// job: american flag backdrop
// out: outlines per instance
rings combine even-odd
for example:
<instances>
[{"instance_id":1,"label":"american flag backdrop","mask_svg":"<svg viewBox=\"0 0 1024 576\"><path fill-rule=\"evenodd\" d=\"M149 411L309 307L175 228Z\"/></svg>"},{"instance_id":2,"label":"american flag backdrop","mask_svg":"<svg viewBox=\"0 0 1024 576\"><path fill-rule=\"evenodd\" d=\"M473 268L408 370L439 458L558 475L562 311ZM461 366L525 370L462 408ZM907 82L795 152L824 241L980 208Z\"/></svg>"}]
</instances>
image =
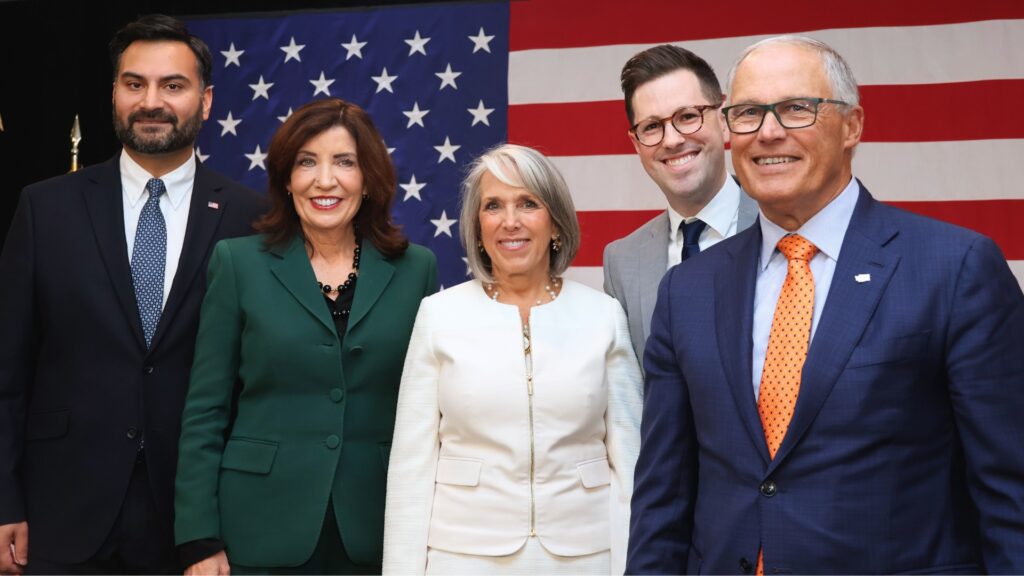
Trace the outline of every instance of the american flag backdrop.
<instances>
[{"instance_id":1,"label":"american flag backdrop","mask_svg":"<svg viewBox=\"0 0 1024 576\"><path fill-rule=\"evenodd\" d=\"M428 246L438 255L442 284L448 287L468 278L458 235L458 186L464 165L482 150L504 140L536 147L554 159L571 188L585 238L569 276L599 288L602 283L601 258L605 244L630 232L666 206L662 194L644 172L626 135L627 124L618 79L622 64L634 53L657 43L677 43L705 57L723 82L734 59L744 47L762 38L783 33L807 34L828 42L848 59L858 80L866 115L865 135L854 159L854 173L883 201L981 231L998 242L1018 279L1024 284L1024 131L1024 1L982 0L970 3L866 0L834 10L820 4L796 11L749 0L715 4L654 0L517 0L510 2L452 3L331 12L286 13L189 20L192 31L208 42L215 56L213 112L199 139L199 152L207 164L258 189L266 188L262 159L272 134L289 109L328 95L355 101L369 110L390 148L399 176L394 215L412 241Z\"/></svg>"},{"instance_id":2,"label":"american flag backdrop","mask_svg":"<svg viewBox=\"0 0 1024 576\"><path fill-rule=\"evenodd\" d=\"M291 110L317 98L338 97L358 104L368 110L390 151L400 180L392 213L411 241L430 247L438 257L440 283L449 287L468 278L458 233L459 187L466 162L507 137L509 8L507 2L416 6L353 11L291 13L189 21L190 30L208 43L214 55L214 107L197 143L200 157L208 165L259 190L266 190L265 155L272 136Z\"/></svg>"}]
</instances>

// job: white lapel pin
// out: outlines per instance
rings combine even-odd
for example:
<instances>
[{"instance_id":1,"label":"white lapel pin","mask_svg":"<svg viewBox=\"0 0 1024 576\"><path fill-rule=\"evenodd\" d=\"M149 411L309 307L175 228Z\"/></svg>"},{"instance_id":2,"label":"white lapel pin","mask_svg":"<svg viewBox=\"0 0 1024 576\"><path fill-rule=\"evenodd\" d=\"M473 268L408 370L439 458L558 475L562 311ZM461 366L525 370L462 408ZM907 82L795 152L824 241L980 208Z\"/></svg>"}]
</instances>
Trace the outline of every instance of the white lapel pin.
<instances>
[{"instance_id":1,"label":"white lapel pin","mask_svg":"<svg viewBox=\"0 0 1024 576\"><path fill-rule=\"evenodd\" d=\"M871 275L868 273L862 273L854 276L855 281L858 283L863 283L871 281Z\"/></svg>"}]
</instances>

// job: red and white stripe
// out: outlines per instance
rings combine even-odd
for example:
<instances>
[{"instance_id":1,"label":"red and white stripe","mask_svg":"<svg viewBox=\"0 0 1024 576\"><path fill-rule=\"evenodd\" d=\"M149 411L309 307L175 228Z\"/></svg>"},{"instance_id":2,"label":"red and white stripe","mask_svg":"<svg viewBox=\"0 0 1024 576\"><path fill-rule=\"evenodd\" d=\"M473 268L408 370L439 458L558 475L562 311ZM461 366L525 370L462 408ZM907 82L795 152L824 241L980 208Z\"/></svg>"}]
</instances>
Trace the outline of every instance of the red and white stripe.
<instances>
[{"instance_id":1,"label":"red and white stripe","mask_svg":"<svg viewBox=\"0 0 1024 576\"><path fill-rule=\"evenodd\" d=\"M860 84L862 103L866 111L865 134L854 159L854 172L879 200L974 229L994 238L1024 286L1024 185L1017 169L1024 159L1024 2L1013 0L926 3L867 0L837 9L819 7L796 14L750 0L740 0L716 6L664 0L605 1L585 0L529 0L511 2L509 81L509 141L536 147L553 158L571 187L583 231L583 244L570 276L599 288L602 282L601 263L604 245L625 235L666 207L664 197L642 168L626 135L627 123L618 80L622 65L635 53L658 43L676 43L698 53L712 65L723 84L734 59L747 45L769 36L789 33L810 35L831 44L849 61Z\"/></svg>"}]
</instances>

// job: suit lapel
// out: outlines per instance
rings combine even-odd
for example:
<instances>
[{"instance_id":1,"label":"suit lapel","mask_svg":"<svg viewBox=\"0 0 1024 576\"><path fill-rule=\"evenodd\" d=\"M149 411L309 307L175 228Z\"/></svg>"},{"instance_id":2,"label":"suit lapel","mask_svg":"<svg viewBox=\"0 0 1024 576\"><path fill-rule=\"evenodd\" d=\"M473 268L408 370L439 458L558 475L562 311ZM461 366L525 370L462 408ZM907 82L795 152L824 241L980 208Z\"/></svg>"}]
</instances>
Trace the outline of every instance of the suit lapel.
<instances>
[{"instance_id":1,"label":"suit lapel","mask_svg":"<svg viewBox=\"0 0 1024 576\"><path fill-rule=\"evenodd\" d=\"M800 391L794 413L786 436L772 464L772 469L785 458L813 422L845 367L852 352L870 321L900 259L898 255L885 253L885 246L898 232L879 205L861 184L860 195L844 239L825 306L809 350L802 374ZM855 276L870 273L870 282L856 282Z\"/></svg>"},{"instance_id":2,"label":"suit lapel","mask_svg":"<svg viewBox=\"0 0 1024 576\"><path fill-rule=\"evenodd\" d=\"M298 234L288 246L277 248L272 248L271 252L281 259L271 264L271 272L301 305L305 308L315 317L332 333L336 332L335 326L321 293L317 288L317 280L306 253L304 241Z\"/></svg>"},{"instance_id":3,"label":"suit lapel","mask_svg":"<svg viewBox=\"0 0 1024 576\"><path fill-rule=\"evenodd\" d=\"M172 323L195 277L204 265L211 250L217 229L223 214L227 208L226 201L219 192L221 188L211 182L208 171L199 163L197 163L185 235L178 266L170 292L150 348L155 349L164 333Z\"/></svg>"},{"instance_id":4,"label":"suit lapel","mask_svg":"<svg viewBox=\"0 0 1024 576\"><path fill-rule=\"evenodd\" d=\"M649 228L650 234L644 239L644 243L636 255L637 261L636 273L630 277L630 289L635 295L636 301L640 302L640 312L642 323L643 334L650 334L652 318L657 299L658 287L667 269L668 259L668 238L669 218L666 210Z\"/></svg>"},{"instance_id":5,"label":"suit lapel","mask_svg":"<svg viewBox=\"0 0 1024 576\"><path fill-rule=\"evenodd\" d=\"M386 260L383 256L369 240L363 239L361 245L360 269L348 327L349 332L362 320L389 284L394 273L394 266Z\"/></svg>"},{"instance_id":6,"label":"suit lapel","mask_svg":"<svg viewBox=\"0 0 1024 576\"><path fill-rule=\"evenodd\" d=\"M731 259L723 264L715 276L715 328L720 356L730 389L742 421L759 453L766 464L770 461L752 387L752 354L753 308L761 239L760 227L755 224L737 236L736 240L723 245Z\"/></svg>"},{"instance_id":7,"label":"suit lapel","mask_svg":"<svg viewBox=\"0 0 1024 576\"><path fill-rule=\"evenodd\" d=\"M122 188L119 167L119 155L104 164L87 183L83 191L84 200L99 248L100 254L112 283L114 291L139 345L145 348L145 341L143 335L136 302L127 250L122 197Z\"/></svg>"}]
</instances>

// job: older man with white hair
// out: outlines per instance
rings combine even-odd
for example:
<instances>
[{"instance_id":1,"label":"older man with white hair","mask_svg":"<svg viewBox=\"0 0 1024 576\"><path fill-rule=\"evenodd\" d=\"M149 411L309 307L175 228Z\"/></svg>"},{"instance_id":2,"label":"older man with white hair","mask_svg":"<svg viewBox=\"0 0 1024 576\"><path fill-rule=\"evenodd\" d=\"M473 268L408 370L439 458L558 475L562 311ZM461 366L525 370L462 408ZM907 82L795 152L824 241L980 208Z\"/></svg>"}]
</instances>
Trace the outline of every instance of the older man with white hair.
<instances>
[{"instance_id":1,"label":"older man with white hair","mask_svg":"<svg viewBox=\"0 0 1024 576\"><path fill-rule=\"evenodd\" d=\"M1024 348L1024 296L995 243L976 233L878 203L852 172L852 158L865 121L853 75L842 57L826 44L804 37L777 37L747 48L732 71L729 104L722 110L731 138L733 167L743 187L759 204L758 223L703 255L670 270L661 283L645 360L647 374L641 453L635 470L628 573L1024 573Z\"/></svg>"}]
</instances>

